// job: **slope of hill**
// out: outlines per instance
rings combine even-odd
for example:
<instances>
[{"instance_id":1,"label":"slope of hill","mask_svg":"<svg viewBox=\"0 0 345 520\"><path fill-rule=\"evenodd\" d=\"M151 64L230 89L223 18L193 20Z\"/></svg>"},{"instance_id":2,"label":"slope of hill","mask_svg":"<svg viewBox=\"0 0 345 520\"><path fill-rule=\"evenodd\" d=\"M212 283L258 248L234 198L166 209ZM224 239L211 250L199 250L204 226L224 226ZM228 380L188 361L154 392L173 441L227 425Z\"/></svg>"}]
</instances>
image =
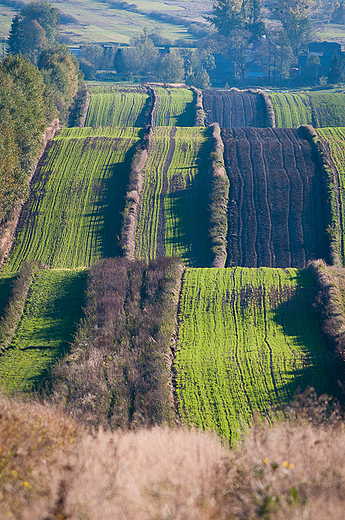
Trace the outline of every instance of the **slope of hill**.
<instances>
[{"instance_id":1,"label":"slope of hill","mask_svg":"<svg viewBox=\"0 0 345 520\"><path fill-rule=\"evenodd\" d=\"M312 304L315 293L310 275L305 271L274 269L267 268L251 269L244 268L214 269L187 269L184 276L179 308L179 346L175 357L176 385L178 409L183 423L217 431L233 443L240 435L239 431L249 425L256 410L262 418L272 421L275 416L271 408L290 402L298 386L302 389L311 385L320 393L337 394L338 369L332 352L326 348Z\"/></svg>"},{"instance_id":2,"label":"slope of hill","mask_svg":"<svg viewBox=\"0 0 345 520\"><path fill-rule=\"evenodd\" d=\"M83 128L63 130L48 146L31 184L31 195L22 213L14 244L6 270L18 270L24 261L38 260L52 267L73 267L88 266L94 259L106 256L116 256L121 253L118 241L122 221L121 216L128 179L130 163L135 143L139 140L139 129L127 128L106 128L102 129Z\"/></svg>"},{"instance_id":3,"label":"slope of hill","mask_svg":"<svg viewBox=\"0 0 345 520\"><path fill-rule=\"evenodd\" d=\"M87 127L113 126L126 127L144 127L148 122L148 113L150 106L150 98L145 88L139 87L122 87L104 83L99 85L93 84L89 86L91 97L85 125Z\"/></svg>"},{"instance_id":4,"label":"slope of hill","mask_svg":"<svg viewBox=\"0 0 345 520\"><path fill-rule=\"evenodd\" d=\"M152 115L152 121L153 125L158 126L190 127L195 125L195 104L193 92L187 88L171 88L155 87L156 105Z\"/></svg>"},{"instance_id":5,"label":"slope of hill","mask_svg":"<svg viewBox=\"0 0 345 520\"><path fill-rule=\"evenodd\" d=\"M204 128L197 128L155 127L153 131L151 147L146 165L143 170L143 185L139 209L136 233L136 254L138 258L148 260L161 256L176 256L181 258L187 265L202 266L208 265L208 254L205 241L202 237L206 237L206 186L208 170L208 162L210 150L209 131Z\"/></svg>"},{"instance_id":6,"label":"slope of hill","mask_svg":"<svg viewBox=\"0 0 345 520\"><path fill-rule=\"evenodd\" d=\"M266 127L266 108L262 96L246 91L241 91L237 90L223 91L209 90L203 91L203 104L206 116L205 121L207 125L217 122L221 128L240 127Z\"/></svg>"},{"instance_id":7,"label":"slope of hill","mask_svg":"<svg viewBox=\"0 0 345 520\"><path fill-rule=\"evenodd\" d=\"M310 124L315 127L342 126L345 116L345 92L327 91L317 91L289 93L269 93L274 111L276 127L281 128L296 128L303 124Z\"/></svg>"},{"instance_id":8,"label":"slope of hill","mask_svg":"<svg viewBox=\"0 0 345 520\"><path fill-rule=\"evenodd\" d=\"M328 243L325 231L326 209L325 192L322 173L314 155L310 143L296 130L270 129L250 129L223 129L222 136L225 146L224 159L230 182L228 221L228 249L227 266L266 267L293 267L304 268L310 259L322 258L328 259Z\"/></svg>"}]
</instances>

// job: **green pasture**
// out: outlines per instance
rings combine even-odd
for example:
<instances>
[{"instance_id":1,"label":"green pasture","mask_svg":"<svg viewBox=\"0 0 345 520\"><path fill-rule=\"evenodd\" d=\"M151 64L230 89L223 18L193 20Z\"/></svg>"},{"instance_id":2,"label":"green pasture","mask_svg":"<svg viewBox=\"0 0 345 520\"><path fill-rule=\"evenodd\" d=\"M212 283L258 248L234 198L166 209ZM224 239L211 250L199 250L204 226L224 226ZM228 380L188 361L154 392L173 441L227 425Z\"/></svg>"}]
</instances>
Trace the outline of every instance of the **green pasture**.
<instances>
[{"instance_id":1,"label":"green pasture","mask_svg":"<svg viewBox=\"0 0 345 520\"><path fill-rule=\"evenodd\" d=\"M215 430L233 444L240 436L240 432L251 423L255 411L261 418L273 422L277 414L271 409L289 402L298 388L314 387L319 394L326 392L332 395L336 392L337 375L333 355L325 346L318 322L312 306L314 290L309 272L292 269L252 268L237 268L213 269L187 269L184 276L179 308L179 341L175 361L178 410L183 423L195 425L204 429Z\"/></svg>"},{"instance_id":2,"label":"green pasture","mask_svg":"<svg viewBox=\"0 0 345 520\"><path fill-rule=\"evenodd\" d=\"M345 93L339 92L329 90L325 91L292 92L288 93L269 93L271 100L275 116L276 128L296 128L303 124L310 124L316 127L340 126L344 124L345 116Z\"/></svg>"},{"instance_id":3,"label":"green pasture","mask_svg":"<svg viewBox=\"0 0 345 520\"><path fill-rule=\"evenodd\" d=\"M91 265L96 258L115 256L121 253L118 243L122 222L121 213L124 208L125 195L133 146L139 140L139 129L127 128L105 129L65 129L51 142L42 164L31 184L31 194L23 213L9 261L5 267L6 271L17 271L24 261L37 260L53 268L73 268Z\"/></svg>"},{"instance_id":4,"label":"green pasture","mask_svg":"<svg viewBox=\"0 0 345 520\"><path fill-rule=\"evenodd\" d=\"M343 261L345 260L345 181L345 127L339 127L337 128L328 128L318 129L317 131L321 139L325 141L328 145L330 150L332 160L336 168L338 179L339 191L338 196L338 200L340 216L341 234L340 255Z\"/></svg>"},{"instance_id":5,"label":"green pasture","mask_svg":"<svg viewBox=\"0 0 345 520\"><path fill-rule=\"evenodd\" d=\"M147 122L145 116L148 111L150 103L150 99L147 93L146 89L132 87L120 88L110 84L108 88L103 85L97 86L91 86L90 89L91 98L86 120L85 125L87 127L109 126L132 127L143 127Z\"/></svg>"},{"instance_id":6,"label":"green pasture","mask_svg":"<svg viewBox=\"0 0 345 520\"><path fill-rule=\"evenodd\" d=\"M41 270L36 275L33 283L30 287L24 313L20 321L13 339L6 352L0 356L0 388L7 392L22 392L31 390L44 381L48 374L51 366L59 357L67 351L75 333L78 322L81 317L81 310L83 305L86 282L86 270ZM0 288L2 280L0 278Z\"/></svg>"},{"instance_id":7,"label":"green pasture","mask_svg":"<svg viewBox=\"0 0 345 520\"><path fill-rule=\"evenodd\" d=\"M155 89L157 97L157 109L154 118L154 124L157 126L193 127L195 123L195 102L193 92L187 88L170 88L156 87Z\"/></svg>"},{"instance_id":8,"label":"green pasture","mask_svg":"<svg viewBox=\"0 0 345 520\"><path fill-rule=\"evenodd\" d=\"M208 265L208 253L205 246L206 226L206 209L205 205L209 155L210 151L209 130L200 127L188 128L177 128L155 127L152 136L152 145L147 162L143 170L143 184L136 231L136 254L139 259L150 260L161 256L180 257L187 265L198 266Z\"/></svg>"}]
</instances>

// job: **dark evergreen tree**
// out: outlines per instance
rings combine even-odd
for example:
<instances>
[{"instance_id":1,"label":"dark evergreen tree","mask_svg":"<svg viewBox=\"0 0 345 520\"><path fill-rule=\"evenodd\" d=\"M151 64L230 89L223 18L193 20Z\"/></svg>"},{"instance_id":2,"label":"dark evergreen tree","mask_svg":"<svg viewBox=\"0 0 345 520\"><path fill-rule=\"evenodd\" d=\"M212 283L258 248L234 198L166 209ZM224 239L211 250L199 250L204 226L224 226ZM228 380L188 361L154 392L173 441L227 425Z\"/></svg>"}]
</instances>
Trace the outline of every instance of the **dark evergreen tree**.
<instances>
[{"instance_id":1,"label":"dark evergreen tree","mask_svg":"<svg viewBox=\"0 0 345 520\"><path fill-rule=\"evenodd\" d=\"M334 53L334 54L330 63L330 70L328 76L328 81L332 84L340 82L343 78L344 68L344 61L340 56L338 53Z\"/></svg>"}]
</instances>

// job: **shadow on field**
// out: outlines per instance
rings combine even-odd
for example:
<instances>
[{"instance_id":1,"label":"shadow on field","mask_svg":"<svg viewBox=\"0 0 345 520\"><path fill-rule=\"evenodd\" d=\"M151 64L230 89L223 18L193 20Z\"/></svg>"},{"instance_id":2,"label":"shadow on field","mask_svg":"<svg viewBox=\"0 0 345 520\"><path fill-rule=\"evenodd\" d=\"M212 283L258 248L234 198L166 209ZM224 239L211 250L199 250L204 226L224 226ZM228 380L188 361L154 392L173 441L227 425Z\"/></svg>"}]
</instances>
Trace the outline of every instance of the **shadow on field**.
<instances>
[{"instance_id":1,"label":"shadow on field","mask_svg":"<svg viewBox=\"0 0 345 520\"><path fill-rule=\"evenodd\" d=\"M166 243L177 247L180 245L185 246L186 252L181 258L184 263L190 267L209 267L211 260L207 237L208 233L207 210L207 191L209 170L210 144L209 135L199 150L197 161L197 173L186 188L182 189L179 186L179 181L183 168L176 168L177 172L170 181L170 189L175 191L166 195L169 200L169 205L171 212L170 220L177 223L173 236L166 239Z\"/></svg>"},{"instance_id":2,"label":"shadow on field","mask_svg":"<svg viewBox=\"0 0 345 520\"><path fill-rule=\"evenodd\" d=\"M100 257L115 257L121 255L120 241L122 221L122 213L125 207L125 200L127 188L129 180L129 176L132 159L137 149L135 143L129 149L125 156L124 162L113 164L109 163L103 171L103 177L101 181L100 194L97 205L92 215L92 219L100 223L97 234L97 249ZM142 137L140 132L140 139Z\"/></svg>"},{"instance_id":3,"label":"shadow on field","mask_svg":"<svg viewBox=\"0 0 345 520\"><path fill-rule=\"evenodd\" d=\"M338 382L343 379L340 364L331 349L327 347L319 323L313 304L315 297L315 290L309 273L305 271L299 271L297 275L298 279L298 288L283 302L278 304L273 312L273 320L283 328L285 335L289 337L288 341L292 348L294 343L305 346L305 364L302 369L295 368L290 372L285 372L293 377L293 381L281 390L292 398L296 392L303 391L309 387L313 387L318 395L327 394L338 399L341 399L341 390Z\"/></svg>"},{"instance_id":4,"label":"shadow on field","mask_svg":"<svg viewBox=\"0 0 345 520\"><path fill-rule=\"evenodd\" d=\"M42 351L41 371L38 376L32 377L28 379L28 389L38 389L43 386L50 378L51 369L54 363L61 357L67 354L73 341L80 320L83 312L83 307L85 303L85 294L87 278L87 271L81 271L79 275L66 280L64 282L59 289L58 296L49 300L49 307L45 309L44 316L44 327L37 328L33 328L31 332L31 344L20 348L23 353L23 365L25 365L25 356L24 351L30 358L30 350L36 350ZM50 345L53 337L56 346ZM43 358L47 355L47 359Z\"/></svg>"},{"instance_id":5,"label":"shadow on field","mask_svg":"<svg viewBox=\"0 0 345 520\"><path fill-rule=\"evenodd\" d=\"M190 127L194 126L195 122L195 100L193 99L191 103L186 103L185 110L177 117L176 122L173 126L180 127Z\"/></svg>"},{"instance_id":6,"label":"shadow on field","mask_svg":"<svg viewBox=\"0 0 345 520\"><path fill-rule=\"evenodd\" d=\"M3 317L5 309L8 303L9 299L11 295L13 282L17 276L17 274L12 274L12 275L0 278L0 319Z\"/></svg>"}]
</instances>

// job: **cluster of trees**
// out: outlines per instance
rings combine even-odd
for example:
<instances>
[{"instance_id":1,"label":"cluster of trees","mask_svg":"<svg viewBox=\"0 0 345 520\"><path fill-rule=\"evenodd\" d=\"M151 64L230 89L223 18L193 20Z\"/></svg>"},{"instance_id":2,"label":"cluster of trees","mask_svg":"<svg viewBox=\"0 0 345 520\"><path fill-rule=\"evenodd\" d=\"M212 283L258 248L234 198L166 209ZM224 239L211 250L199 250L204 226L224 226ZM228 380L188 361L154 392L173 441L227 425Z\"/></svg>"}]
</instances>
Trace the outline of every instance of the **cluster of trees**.
<instances>
[{"instance_id":1,"label":"cluster of trees","mask_svg":"<svg viewBox=\"0 0 345 520\"><path fill-rule=\"evenodd\" d=\"M205 89L210 85L209 78L209 73L214 67L214 58L211 52L206 48L170 48L169 44L164 49L159 49L161 41L156 32L149 34L145 28L141 37L131 39L131 46L127 47L92 45L83 45L78 59L80 68L86 79L95 79L97 70L114 69L121 78L126 77L130 79L144 79L153 81L172 82L179 82L184 81L188 84Z\"/></svg>"},{"instance_id":2,"label":"cluster of trees","mask_svg":"<svg viewBox=\"0 0 345 520\"><path fill-rule=\"evenodd\" d=\"M79 88L82 78L77 63L66 46L56 43L58 28L57 11L47 2L37 1L25 6L19 15L14 17L8 42L10 54L0 62L0 223L4 220L17 201L25 195L27 188L27 179L31 172L41 146L42 133L47 125L58 115L62 121L67 121L71 104ZM38 33L43 38L35 38Z\"/></svg>"}]
</instances>

